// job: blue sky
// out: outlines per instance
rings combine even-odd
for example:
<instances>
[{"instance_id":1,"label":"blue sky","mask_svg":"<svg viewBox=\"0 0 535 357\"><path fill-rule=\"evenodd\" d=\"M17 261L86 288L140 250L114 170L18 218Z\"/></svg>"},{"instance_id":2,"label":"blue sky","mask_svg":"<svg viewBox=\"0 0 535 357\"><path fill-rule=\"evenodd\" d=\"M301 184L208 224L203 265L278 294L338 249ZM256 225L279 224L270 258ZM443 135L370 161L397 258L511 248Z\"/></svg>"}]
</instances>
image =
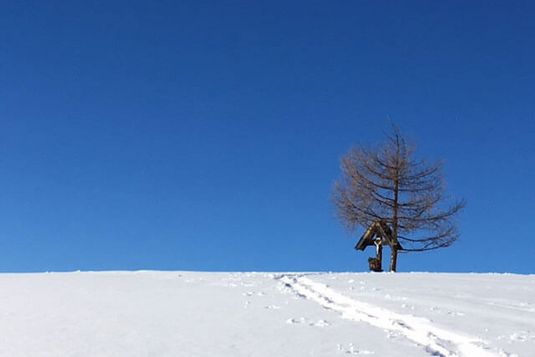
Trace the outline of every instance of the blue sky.
<instances>
[{"instance_id":1,"label":"blue sky","mask_svg":"<svg viewBox=\"0 0 535 357\"><path fill-rule=\"evenodd\" d=\"M392 120L415 142L421 157L444 160L450 195L465 198L469 204L458 220L462 237L453 247L435 252L399 256L399 271L485 271L534 273L535 163L535 30L533 2L320 1L193 1L0 2L0 271L45 271L122 269L363 271L369 254L352 250L358 233L347 232L337 220L330 199L331 186L339 174L339 158L353 145L379 143Z\"/></svg>"}]
</instances>

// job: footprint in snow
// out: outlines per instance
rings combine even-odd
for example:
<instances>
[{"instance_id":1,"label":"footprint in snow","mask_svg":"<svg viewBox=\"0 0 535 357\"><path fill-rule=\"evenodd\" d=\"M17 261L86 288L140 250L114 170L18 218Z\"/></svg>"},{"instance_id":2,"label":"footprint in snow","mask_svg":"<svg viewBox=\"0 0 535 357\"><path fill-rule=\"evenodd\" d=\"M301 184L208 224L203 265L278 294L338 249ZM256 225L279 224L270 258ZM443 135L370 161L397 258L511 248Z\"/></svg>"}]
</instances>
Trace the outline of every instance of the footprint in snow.
<instances>
[{"instance_id":1,"label":"footprint in snow","mask_svg":"<svg viewBox=\"0 0 535 357\"><path fill-rule=\"evenodd\" d=\"M308 324L311 326L320 327L326 327L330 325L330 323L325 320L317 320L319 321Z\"/></svg>"},{"instance_id":2,"label":"footprint in snow","mask_svg":"<svg viewBox=\"0 0 535 357\"><path fill-rule=\"evenodd\" d=\"M290 324L294 324L305 323L306 321L307 320L303 317L299 317L301 318L291 318L287 320L286 319L286 323Z\"/></svg>"},{"instance_id":3,"label":"footprint in snow","mask_svg":"<svg viewBox=\"0 0 535 357\"><path fill-rule=\"evenodd\" d=\"M400 327L404 329L409 329L409 330L413 329L404 322L405 321L397 320L393 320L391 325Z\"/></svg>"},{"instance_id":4,"label":"footprint in snow","mask_svg":"<svg viewBox=\"0 0 535 357\"><path fill-rule=\"evenodd\" d=\"M460 316L464 316L466 315L462 312L456 311L447 311L447 314L451 316L457 316L462 317Z\"/></svg>"},{"instance_id":5,"label":"footprint in snow","mask_svg":"<svg viewBox=\"0 0 535 357\"><path fill-rule=\"evenodd\" d=\"M337 352L341 353L357 355L370 355L375 354L375 352L363 349L360 349L356 347L351 343L350 343L346 346L339 344L337 346Z\"/></svg>"},{"instance_id":6,"label":"footprint in snow","mask_svg":"<svg viewBox=\"0 0 535 357\"><path fill-rule=\"evenodd\" d=\"M310 321L303 317L299 317L301 318L291 318L287 320L286 319L286 323L291 324L299 324L306 323L310 326L317 327L326 327L330 325L328 321L320 319L320 320L313 322L315 321Z\"/></svg>"},{"instance_id":7,"label":"footprint in snow","mask_svg":"<svg viewBox=\"0 0 535 357\"><path fill-rule=\"evenodd\" d=\"M277 310L281 308L280 306L274 305L268 305L264 307L267 309L273 310Z\"/></svg>"}]
</instances>

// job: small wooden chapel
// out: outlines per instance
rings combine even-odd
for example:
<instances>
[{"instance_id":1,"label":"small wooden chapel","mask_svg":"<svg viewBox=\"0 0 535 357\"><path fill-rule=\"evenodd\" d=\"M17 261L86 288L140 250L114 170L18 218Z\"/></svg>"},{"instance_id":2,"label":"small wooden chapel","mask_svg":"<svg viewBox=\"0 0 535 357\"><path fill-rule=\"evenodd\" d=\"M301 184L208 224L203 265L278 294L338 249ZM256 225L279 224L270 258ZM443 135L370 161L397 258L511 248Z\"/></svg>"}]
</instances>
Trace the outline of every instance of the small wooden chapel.
<instances>
[{"instance_id":1,"label":"small wooden chapel","mask_svg":"<svg viewBox=\"0 0 535 357\"><path fill-rule=\"evenodd\" d=\"M393 247L399 250L403 249L399 242L395 241L393 238L391 229L385 220L376 220L366 230L356 245L354 249L364 251L369 246L376 246L376 257L371 257L368 259L370 271L381 272L382 270L382 254L383 246L387 245L392 248Z\"/></svg>"}]
</instances>

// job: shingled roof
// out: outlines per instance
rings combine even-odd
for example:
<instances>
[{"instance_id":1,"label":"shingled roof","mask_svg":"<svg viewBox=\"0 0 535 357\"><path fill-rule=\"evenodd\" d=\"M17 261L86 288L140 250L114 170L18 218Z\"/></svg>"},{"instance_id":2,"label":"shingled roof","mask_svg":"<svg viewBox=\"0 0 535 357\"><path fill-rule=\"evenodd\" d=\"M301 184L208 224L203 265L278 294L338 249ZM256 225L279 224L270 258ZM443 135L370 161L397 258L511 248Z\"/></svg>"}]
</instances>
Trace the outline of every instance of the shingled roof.
<instances>
[{"instance_id":1,"label":"shingled roof","mask_svg":"<svg viewBox=\"0 0 535 357\"><path fill-rule=\"evenodd\" d=\"M395 246L399 250L403 249L399 242L394 243L392 236L392 232L390 228L386 222L382 220L378 220L371 224L364 233L354 248L358 250L363 250L369 246L375 246L375 241L376 237L381 239L383 245L388 245L391 247Z\"/></svg>"}]
</instances>

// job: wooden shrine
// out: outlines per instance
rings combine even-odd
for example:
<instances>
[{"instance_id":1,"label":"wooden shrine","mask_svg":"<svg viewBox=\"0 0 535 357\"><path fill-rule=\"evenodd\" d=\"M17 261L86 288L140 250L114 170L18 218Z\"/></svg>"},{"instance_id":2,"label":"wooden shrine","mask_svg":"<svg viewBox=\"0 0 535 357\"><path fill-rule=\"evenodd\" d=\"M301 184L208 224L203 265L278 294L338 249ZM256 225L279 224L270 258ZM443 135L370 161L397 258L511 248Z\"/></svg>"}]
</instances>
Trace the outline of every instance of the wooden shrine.
<instances>
[{"instance_id":1,"label":"wooden shrine","mask_svg":"<svg viewBox=\"0 0 535 357\"><path fill-rule=\"evenodd\" d=\"M383 220L377 220L370 225L357 243L354 249L364 251L369 246L376 246L376 257L371 257L368 259L370 271L381 272L382 270L382 251L384 244L397 249L398 251L403 249L399 243L394 240L391 229L387 223Z\"/></svg>"}]
</instances>

